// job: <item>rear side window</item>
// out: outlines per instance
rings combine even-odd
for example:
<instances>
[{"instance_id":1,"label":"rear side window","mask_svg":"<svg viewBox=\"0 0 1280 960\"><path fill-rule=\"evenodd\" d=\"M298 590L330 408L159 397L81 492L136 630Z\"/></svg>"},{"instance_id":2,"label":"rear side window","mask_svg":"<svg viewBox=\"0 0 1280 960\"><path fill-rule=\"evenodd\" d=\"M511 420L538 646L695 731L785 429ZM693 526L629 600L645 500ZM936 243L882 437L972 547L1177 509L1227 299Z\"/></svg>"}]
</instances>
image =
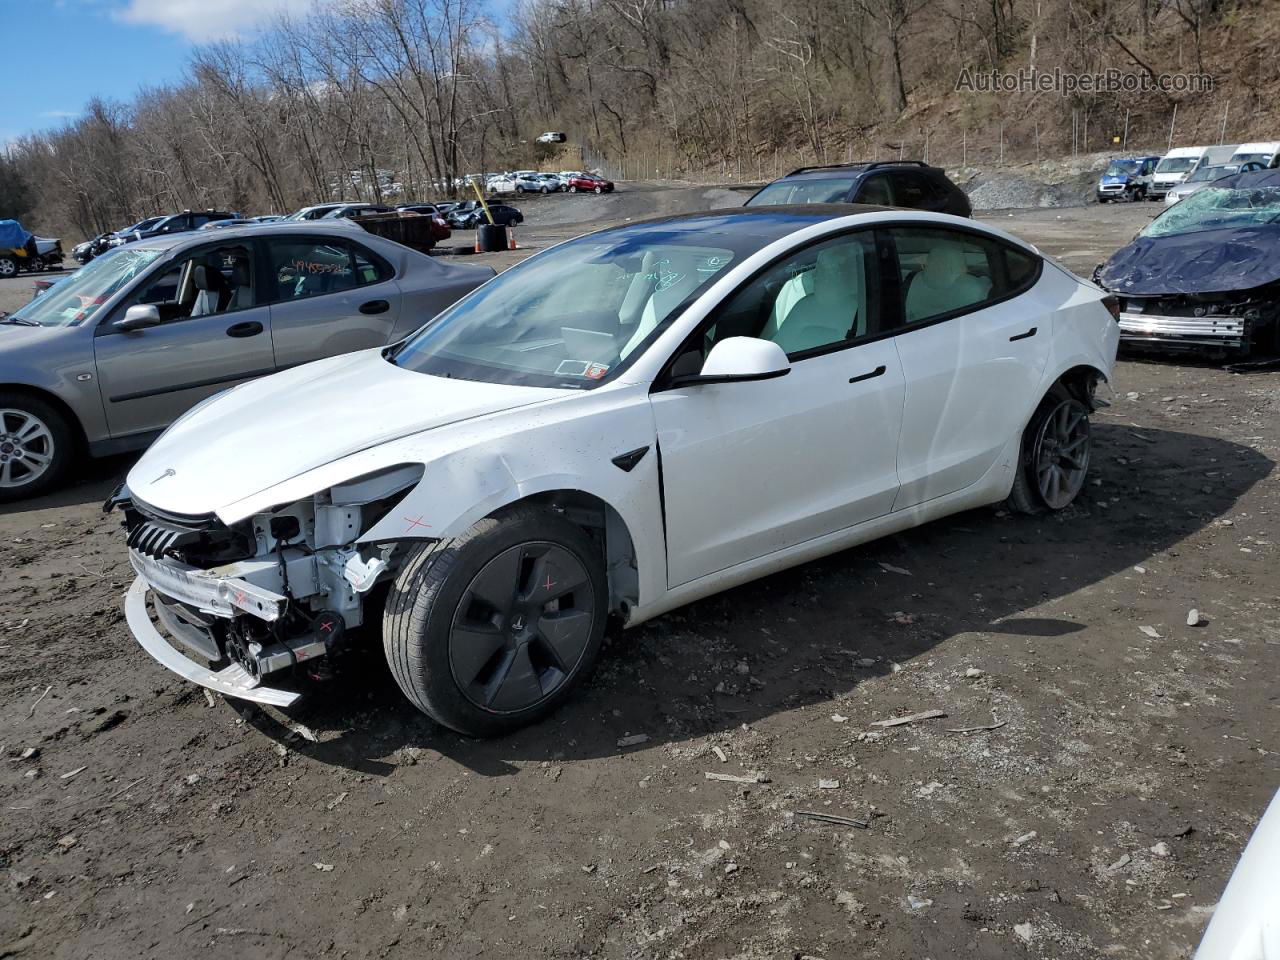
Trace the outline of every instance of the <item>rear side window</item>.
<instances>
[{"instance_id":1,"label":"rear side window","mask_svg":"<svg viewBox=\"0 0 1280 960\"><path fill-rule=\"evenodd\" d=\"M896 197L897 205L912 208L924 208L932 205L936 199L932 185L923 175L909 171L893 174L894 184L894 192Z\"/></svg>"},{"instance_id":2,"label":"rear side window","mask_svg":"<svg viewBox=\"0 0 1280 960\"><path fill-rule=\"evenodd\" d=\"M347 290L388 279L391 275L390 266L366 249L348 241L336 238L282 238L267 242L268 280L275 288L269 299L273 302L295 300Z\"/></svg>"},{"instance_id":3,"label":"rear side window","mask_svg":"<svg viewBox=\"0 0 1280 960\"><path fill-rule=\"evenodd\" d=\"M1021 292L1031 286L1039 275L1039 258L993 239L962 231L933 228L895 227L890 230L896 250L903 305L903 318L907 326L914 326L975 310Z\"/></svg>"}]
</instances>

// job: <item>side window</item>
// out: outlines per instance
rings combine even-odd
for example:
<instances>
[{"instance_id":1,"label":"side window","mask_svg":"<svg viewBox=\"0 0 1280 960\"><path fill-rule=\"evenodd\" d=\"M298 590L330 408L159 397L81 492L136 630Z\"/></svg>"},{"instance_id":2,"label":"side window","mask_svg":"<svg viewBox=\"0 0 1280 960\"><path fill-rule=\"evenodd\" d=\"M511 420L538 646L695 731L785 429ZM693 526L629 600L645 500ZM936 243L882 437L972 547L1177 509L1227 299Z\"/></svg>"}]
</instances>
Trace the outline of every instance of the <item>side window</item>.
<instances>
[{"instance_id":1,"label":"side window","mask_svg":"<svg viewBox=\"0 0 1280 960\"><path fill-rule=\"evenodd\" d=\"M304 238L282 239L268 241L268 260L269 280L275 287L271 302L295 300L352 289L359 285L349 246L344 240L324 238L308 239Z\"/></svg>"},{"instance_id":2,"label":"side window","mask_svg":"<svg viewBox=\"0 0 1280 960\"><path fill-rule=\"evenodd\" d=\"M352 244L352 255L357 287L386 280L391 278L393 272L387 264L357 244Z\"/></svg>"},{"instance_id":3,"label":"side window","mask_svg":"<svg viewBox=\"0 0 1280 960\"><path fill-rule=\"evenodd\" d=\"M891 230L897 253L905 323L909 326L925 323L943 316L965 312L1016 293L1033 283L1041 267L1038 258L994 240L965 232L945 229L899 227Z\"/></svg>"},{"instance_id":4,"label":"side window","mask_svg":"<svg viewBox=\"0 0 1280 960\"><path fill-rule=\"evenodd\" d=\"M893 176L893 190L896 200L896 205L913 208L922 208L931 205L933 199L931 187L926 180L918 174L911 172L901 172Z\"/></svg>"},{"instance_id":5,"label":"side window","mask_svg":"<svg viewBox=\"0 0 1280 960\"><path fill-rule=\"evenodd\" d=\"M249 248L241 243L202 249L178 261L154 276L123 304L118 315L130 306L140 304L157 306L163 323L213 314L226 313L251 307L256 303L253 263Z\"/></svg>"},{"instance_id":6,"label":"side window","mask_svg":"<svg viewBox=\"0 0 1280 960\"><path fill-rule=\"evenodd\" d=\"M877 174L868 177L864 180L855 197L855 202L869 204L892 206L895 202L888 178L885 174Z\"/></svg>"},{"instance_id":7,"label":"side window","mask_svg":"<svg viewBox=\"0 0 1280 960\"><path fill-rule=\"evenodd\" d=\"M705 354L717 341L733 336L749 336L772 340L793 357L882 333L879 275L874 234L869 230L821 242L770 267L738 291L718 309L704 339Z\"/></svg>"},{"instance_id":8,"label":"side window","mask_svg":"<svg viewBox=\"0 0 1280 960\"><path fill-rule=\"evenodd\" d=\"M197 229L209 222L210 218L208 215L200 214L198 215L193 215L191 219L190 226L192 228Z\"/></svg>"}]
</instances>

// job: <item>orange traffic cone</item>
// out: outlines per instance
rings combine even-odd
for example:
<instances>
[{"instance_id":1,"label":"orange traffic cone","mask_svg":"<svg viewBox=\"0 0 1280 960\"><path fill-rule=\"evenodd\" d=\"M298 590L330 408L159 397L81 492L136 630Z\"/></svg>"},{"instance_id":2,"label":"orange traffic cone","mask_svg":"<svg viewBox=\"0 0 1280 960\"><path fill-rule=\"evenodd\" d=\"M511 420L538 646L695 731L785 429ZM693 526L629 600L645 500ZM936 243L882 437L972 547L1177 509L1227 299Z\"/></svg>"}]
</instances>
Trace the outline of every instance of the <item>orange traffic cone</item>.
<instances>
[{"instance_id":1,"label":"orange traffic cone","mask_svg":"<svg viewBox=\"0 0 1280 960\"><path fill-rule=\"evenodd\" d=\"M516 239L515 227L508 225L507 229L508 241L508 250L514 250L519 249L519 245Z\"/></svg>"}]
</instances>

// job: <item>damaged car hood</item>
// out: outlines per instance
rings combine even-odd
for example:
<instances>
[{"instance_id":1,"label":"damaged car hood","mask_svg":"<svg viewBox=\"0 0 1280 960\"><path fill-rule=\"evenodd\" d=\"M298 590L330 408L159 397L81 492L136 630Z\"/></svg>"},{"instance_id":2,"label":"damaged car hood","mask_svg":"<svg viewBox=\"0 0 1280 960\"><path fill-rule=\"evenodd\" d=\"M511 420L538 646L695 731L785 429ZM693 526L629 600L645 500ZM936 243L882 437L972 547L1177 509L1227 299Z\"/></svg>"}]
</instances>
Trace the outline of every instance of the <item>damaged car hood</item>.
<instances>
[{"instance_id":1,"label":"damaged car hood","mask_svg":"<svg viewBox=\"0 0 1280 960\"><path fill-rule=\"evenodd\" d=\"M1107 290L1121 294L1144 295L1193 294L1247 290L1280 280L1280 224L1243 228L1229 228L1158 237L1139 237L1113 255L1101 269L1098 279Z\"/></svg>"},{"instance_id":2,"label":"damaged car hood","mask_svg":"<svg viewBox=\"0 0 1280 960\"><path fill-rule=\"evenodd\" d=\"M138 499L161 510L182 515L204 515L322 465L397 438L563 396L570 391L441 378L405 370L385 360L378 349L323 360L245 384L210 399L178 420L148 450L128 474L128 489Z\"/></svg>"}]
</instances>

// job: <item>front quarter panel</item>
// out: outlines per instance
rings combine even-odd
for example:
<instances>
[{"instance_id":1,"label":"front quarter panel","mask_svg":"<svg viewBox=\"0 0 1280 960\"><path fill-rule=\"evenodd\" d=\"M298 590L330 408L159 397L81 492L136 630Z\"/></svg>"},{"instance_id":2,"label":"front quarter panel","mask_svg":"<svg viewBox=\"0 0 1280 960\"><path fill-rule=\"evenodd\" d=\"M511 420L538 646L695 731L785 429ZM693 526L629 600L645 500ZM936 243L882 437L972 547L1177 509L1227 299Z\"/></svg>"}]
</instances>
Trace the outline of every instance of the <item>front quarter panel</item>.
<instances>
[{"instance_id":1,"label":"front quarter panel","mask_svg":"<svg viewBox=\"0 0 1280 960\"><path fill-rule=\"evenodd\" d=\"M459 535L477 521L503 507L538 494L562 490L580 491L600 499L620 515L632 539L637 559L641 605L659 597L666 584L665 547L655 429L646 388L620 383L567 396L562 400L452 424L379 445L311 470L218 511L221 520L231 523L277 505L288 504L364 474L407 463L425 464L423 478L389 513L358 539L367 543L448 538ZM612 463L612 458L647 446L648 450L629 473Z\"/></svg>"},{"instance_id":2,"label":"front quarter panel","mask_svg":"<svg viewBox=\"0 0 1280 960\"><path fill-rule=\"evenodd\" d=\"M89 444L104 439L108 436L93 353L93 323L75 327L42 328L0 327L0 387L34 388L54 395L72 410Z\"/></svg>"}]
</instances>

